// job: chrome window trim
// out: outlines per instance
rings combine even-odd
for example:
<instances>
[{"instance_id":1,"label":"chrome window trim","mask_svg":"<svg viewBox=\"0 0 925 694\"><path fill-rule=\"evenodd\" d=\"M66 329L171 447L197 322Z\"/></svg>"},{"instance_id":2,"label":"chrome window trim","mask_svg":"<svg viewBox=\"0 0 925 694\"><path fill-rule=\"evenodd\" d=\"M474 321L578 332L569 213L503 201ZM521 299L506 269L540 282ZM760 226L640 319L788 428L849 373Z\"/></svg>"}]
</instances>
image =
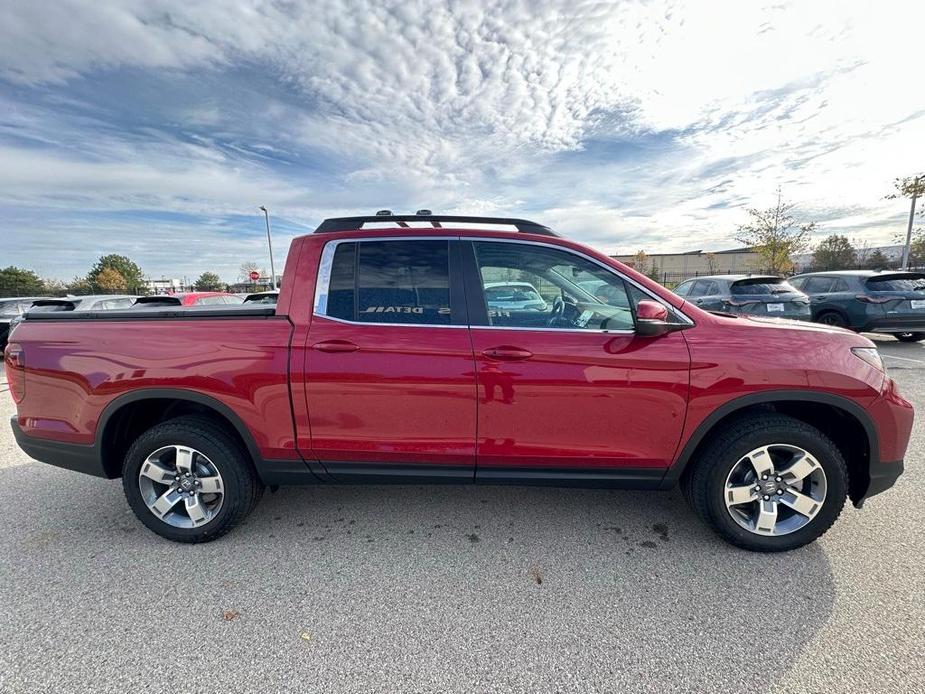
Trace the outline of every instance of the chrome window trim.
<instances>
[{"instance_id":1,"label":"chrome window trim","mask_svg":"<svg viewBox=\"0 0 925 694\"><path fill-rule=\"evenodd\" d=\"M356 326L380 326L401 327L451 329L466 329L471 326L466 325L436 324L416 323L382 323L353 321L325 315L319 315L318 317L339 323Z\"/></svg>"},{"instance_id":2,"label":"chrome window trim","mask_svg":"<svg viewBox=\"0 0 925 694\"><path fill-rule=\"evenodd\" d=\"M620 330L540 328L505 326L445 325L432 324L378 323L351 321L326 315L329 287L334 255L339 244L390 241L429 240L459 240L485 242L512 243L544 247L573 254L593 263L635 287L652 299L667 306L669 310L679 317L685 325L695 326L694 321L680 310L635 281L600 261L582 252L551 243L530 240L503 238L446 235L438 236L392 236L339 239L333 239L325 242L320 261L316 282L313 315L349 325L433 328L467 328L476 329L541 331L563 333L573 333L635 334L635 330Z\"/></svg>"}]
</instances>

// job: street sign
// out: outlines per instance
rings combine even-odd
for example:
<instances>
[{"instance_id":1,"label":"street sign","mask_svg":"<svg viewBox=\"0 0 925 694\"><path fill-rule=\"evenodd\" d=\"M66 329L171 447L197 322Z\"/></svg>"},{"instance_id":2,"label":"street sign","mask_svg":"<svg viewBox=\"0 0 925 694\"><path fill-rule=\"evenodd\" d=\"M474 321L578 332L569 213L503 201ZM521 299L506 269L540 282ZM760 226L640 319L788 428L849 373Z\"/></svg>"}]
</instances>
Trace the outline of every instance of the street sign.
<instances>
[{"instance_id":1,"label":"street sign","mask_svg":"<svg viewBox=\"0 0 925 694\"><path fill-rule=\"evenodd\" d=\"M259 272L255 271L250 271L249 276L252 281L256 281L258 280L260 276Z\"/></svg>"}]
</instances>

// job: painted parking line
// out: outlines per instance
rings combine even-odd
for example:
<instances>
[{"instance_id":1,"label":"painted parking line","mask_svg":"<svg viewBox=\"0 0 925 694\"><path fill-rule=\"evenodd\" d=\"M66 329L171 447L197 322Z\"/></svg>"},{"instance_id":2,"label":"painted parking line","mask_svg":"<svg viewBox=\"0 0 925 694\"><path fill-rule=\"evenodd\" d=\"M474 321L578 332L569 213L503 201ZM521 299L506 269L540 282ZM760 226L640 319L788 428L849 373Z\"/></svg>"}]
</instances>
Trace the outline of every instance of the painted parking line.
<instances>
[{"instance_id":1,"label":"painted parking line","mask_svg":"<svg viewBox=\"0 0 925 694\"><path fill-rule=\"evenodd\" d=\"M925 360L915 359L910 358L906 357L895 356L890 354L881 352L881 356L887 358L895 359L899 360L925 364Z\"/></svg>"}]
</instances>

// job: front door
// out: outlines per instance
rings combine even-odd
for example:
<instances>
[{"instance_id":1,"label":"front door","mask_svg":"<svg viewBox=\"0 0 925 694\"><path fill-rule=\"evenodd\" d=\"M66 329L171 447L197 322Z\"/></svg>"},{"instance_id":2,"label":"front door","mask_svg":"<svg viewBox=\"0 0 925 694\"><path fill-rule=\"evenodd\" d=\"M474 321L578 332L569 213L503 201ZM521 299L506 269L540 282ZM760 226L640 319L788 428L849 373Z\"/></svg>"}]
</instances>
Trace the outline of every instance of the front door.
<instances>
[{"instance_id":1,"label":"front door","mask_svg":"<svg viewBox=\"0 0 925 694\"><path fill-rule=\"evenodd\" d=\"M474 366L461 282L451 280L455 276L457 241L408 238L403 240L329 241L322 254L318 295L306 345L306 390L313 454L335 479L372 479L397 476L472 481L474 469L476 404Z\"/></svg>"},{"instance_id":2,"label":"front door","mask_svg":"<svg viewBox=\"0 0 925 694\"><path fill-rule=\"evenodd\" d=\"M636 286L591 259L563 249L537 243L479 240L466 244L468 296L478 383L477 480L521 480L538 479L565 482L575 479L614 480L624 484L639 480L641 487L655 484L672 460L682 432L689 386L690 355L681 330L654 338L635 335L634 307L639 298L653 299Z\"/></svg>"}]
</instances>

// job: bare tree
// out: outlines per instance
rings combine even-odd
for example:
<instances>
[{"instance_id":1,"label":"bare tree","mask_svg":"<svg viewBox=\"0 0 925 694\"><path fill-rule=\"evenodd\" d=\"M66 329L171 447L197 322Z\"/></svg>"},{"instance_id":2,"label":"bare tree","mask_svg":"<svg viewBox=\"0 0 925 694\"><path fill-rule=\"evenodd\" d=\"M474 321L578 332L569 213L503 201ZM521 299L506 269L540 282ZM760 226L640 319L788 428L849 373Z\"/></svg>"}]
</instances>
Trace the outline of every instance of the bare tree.
<instances>
[{"instance_id":1,"label":"bare tree","mask_svg":"<svg viewBox=\"0 0 925 694\"><path fill-rule=\"evenodd\" d=\"M260 273L260 266L254 261L246 261L241 264L239 271L239 278L243 280L246 283L251 281L250 276L251 272L256 272Z\"/></svg>"},{"instance_id":2,"label":"bare tree","mask_svg":"<svg viewBox=\"0 0 925 694\"><path fill-rule=\"evenodd\" d=\"M765 210L749 209L750 222L739 226L735 237L737 241L755 250L768 272L783 274L791 271L793 267L793 256L807 250L810 236L817 226L814 222L807 223L799 222L792 213L796 204L784 202L780 188L778 189L776 206Z\"/></svg>"},{"instance_id":3,"label":"bare tree","mask_svg":"<svg viewBox=\"0 0 925 694\"><path fill-rule=\"evenodd\" d=\"M856 249L858 267L866 267L867 260L872 251L869 240L860 238L855 238L850 240Z\"/></svg>"}]
</instances>

